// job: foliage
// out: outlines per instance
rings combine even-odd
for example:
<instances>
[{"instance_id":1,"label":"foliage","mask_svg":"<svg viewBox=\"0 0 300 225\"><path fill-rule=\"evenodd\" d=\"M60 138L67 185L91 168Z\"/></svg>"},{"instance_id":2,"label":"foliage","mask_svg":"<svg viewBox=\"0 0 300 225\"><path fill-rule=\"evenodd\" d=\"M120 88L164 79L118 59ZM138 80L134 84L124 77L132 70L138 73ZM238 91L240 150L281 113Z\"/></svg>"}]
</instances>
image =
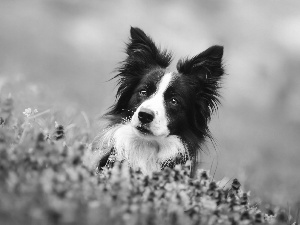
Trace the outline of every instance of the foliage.
<instances>
[{"instance_id":1,"label":"foliage","mask_svg":"<svg viewBox=\"0 0 300 225\"><path fill-rule=\"evenodd\" d=\"M145 176L139 171L132 171L126 163L118 164L110 170L105 170L100 173L90 171L82 164L82 160L89 147L89 133L83 128L68 125L67 128L56 122L50 111L40 113L36 110L26 109L23 118L13 117L13 99L10 97L1 101L0 150L0 224L7 224L239 224L261 223L282 224L291 224L291 217L284 211L276 208L263 212L256 203L251 203L249 193L243 191L238 180L234 179L229 187L219 182L214 181L206 170L198 170L194 179L188 178L188 166L177 167L173 170L168 168L151 176Z\"/></svg>"}]
</instances>

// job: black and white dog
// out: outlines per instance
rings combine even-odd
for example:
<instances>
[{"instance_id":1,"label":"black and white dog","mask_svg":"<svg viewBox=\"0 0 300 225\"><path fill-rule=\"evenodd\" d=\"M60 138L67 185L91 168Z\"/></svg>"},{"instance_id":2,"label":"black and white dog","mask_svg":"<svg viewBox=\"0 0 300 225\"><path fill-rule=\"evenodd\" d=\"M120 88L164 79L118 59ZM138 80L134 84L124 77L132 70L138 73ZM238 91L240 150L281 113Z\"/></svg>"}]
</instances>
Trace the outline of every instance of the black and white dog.
<instances>
[{"instance_id":1,"label":"black and white dog","mask_svg":"<svg viewBox=\"0 0 300 225\"><path fill-rule=\"evenodd\" d=\"M116 98L116 102L104 116L108 120L109 124L95 139L92 145L92 152L87 159L86 164L99 169L104 166L110 167L115 161L127 161L128 165L135 169L139 168L144 174L149 174L154 171L158 171L165 167L173 167L177 164L183 164L189 159L192 163L192 169L197 164L198 154L206 137L211 138L208 126L212 113L217 109L219 93L220 81L224 72L222 65L223 46L213 46L201 53L191 58L181 59L177 64L177 73L167 70L173 56L165 50L160 50L149 37L140 28L130 28L131 37L126 49L127 57L122 63L116 76L119 85Z\"/></svg>"}]
</instances>

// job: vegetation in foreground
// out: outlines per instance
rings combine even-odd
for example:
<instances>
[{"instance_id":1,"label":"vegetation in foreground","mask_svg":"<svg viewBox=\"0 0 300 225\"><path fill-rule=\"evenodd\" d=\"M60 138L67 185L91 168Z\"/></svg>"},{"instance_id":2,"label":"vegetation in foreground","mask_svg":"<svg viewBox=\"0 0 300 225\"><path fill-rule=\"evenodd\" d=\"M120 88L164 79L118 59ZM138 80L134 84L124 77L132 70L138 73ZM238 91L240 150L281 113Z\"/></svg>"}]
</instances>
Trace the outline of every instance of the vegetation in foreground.
<instances>
[{"instance_id":1,"label":"vegetation in foreground","mask_svg":"<svg viewBox=\"0 0 300 225\"><path fill-rule=\"evenodd\" d=\"M9 97L1 100L0 137L0 224L173 224L251 224L255 223L272 224L296 224L289 214L284 209L262 207L256 202L252 202L249 193L243 191L238 180L234 179L227 184L215 181L209 175L208 171L198 170L196 177L192 179L188 177L187 167L176 167L175 170L166 169L151 176L144 176L138 171L133 171L125 164L116 165L113 169L104 171L100 174L89 170L83 166L81 162L88 147L90 135L88 121L83 112L82 116L87 123L86 127L77 125L75 119L72 124L65 125L57 124L55 114L48 110L41 112L29 108L24 111L24 117L14 117L13 112L13 99Z\"/></svg>"}]
</instances>

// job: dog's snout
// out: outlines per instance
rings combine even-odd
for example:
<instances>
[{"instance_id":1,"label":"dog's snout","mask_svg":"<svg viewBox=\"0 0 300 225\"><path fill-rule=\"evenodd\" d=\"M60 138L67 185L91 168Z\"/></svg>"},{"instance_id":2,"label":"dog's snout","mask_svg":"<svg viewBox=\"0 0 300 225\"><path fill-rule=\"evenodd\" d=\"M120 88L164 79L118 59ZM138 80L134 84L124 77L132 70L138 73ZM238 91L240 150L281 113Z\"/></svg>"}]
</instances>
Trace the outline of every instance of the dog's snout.
<instances>
[{"instance_id":1,"label":"dog's snout","mask_svg":"<svg viewBox=\"0 0 300 225\"><path fill-rule=\"evenodd\" d=\"M138 117L140 121L142 124L146 124L152 122L154 118L154 112L151 110L144 108L142 108L138 114Z\"/></svg>"}]
</instances>

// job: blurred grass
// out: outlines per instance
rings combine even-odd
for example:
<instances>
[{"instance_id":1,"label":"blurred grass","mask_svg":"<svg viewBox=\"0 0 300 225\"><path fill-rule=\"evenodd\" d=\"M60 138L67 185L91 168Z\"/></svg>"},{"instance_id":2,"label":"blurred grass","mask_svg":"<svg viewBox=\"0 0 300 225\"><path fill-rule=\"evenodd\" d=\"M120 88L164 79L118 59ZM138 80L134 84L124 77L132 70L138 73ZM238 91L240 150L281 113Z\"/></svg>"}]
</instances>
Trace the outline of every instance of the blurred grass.
<instances>
[{"instance_id":1,"label":"blurred grass","mask_svg":"<svg viewBox=\"0 0 300 225\"><path fill-rule=\"evenodd\" d=\"M0 4L0 88L2 97L11 92L17 104L15 114L21 114L26 107L38 108L40 112L49 108L67 108L72 112L73 108L84 111L93 119L113 103L115 93L114 82L105 82L112 77L113 70L124 57L123 48L129 34L130 25L140 27L152 36L158 43L174 52L174 62L171 68L174 69L176 61L183 56L196 54L213 44L225 45L224 61L228 75L224 80L223 103L217 116L213 118L211 126L212 132L218 144L216 154L210 146L211 156L204 156L203 166L207 168L215 167L218 156L217 178L237 176L255 193L279 204L300 204L300 164L300 141L299 137L300 129L300 86L299 67L300 45L299 39L300 33L299 2L293 1L220 1L167 1L163 2L157 1L146 2L136 1L103 2L59 1L15 1L3 0Z\"/></svg>"}]
</instances>

